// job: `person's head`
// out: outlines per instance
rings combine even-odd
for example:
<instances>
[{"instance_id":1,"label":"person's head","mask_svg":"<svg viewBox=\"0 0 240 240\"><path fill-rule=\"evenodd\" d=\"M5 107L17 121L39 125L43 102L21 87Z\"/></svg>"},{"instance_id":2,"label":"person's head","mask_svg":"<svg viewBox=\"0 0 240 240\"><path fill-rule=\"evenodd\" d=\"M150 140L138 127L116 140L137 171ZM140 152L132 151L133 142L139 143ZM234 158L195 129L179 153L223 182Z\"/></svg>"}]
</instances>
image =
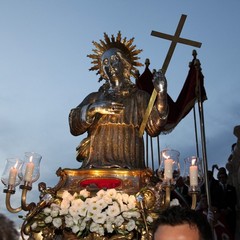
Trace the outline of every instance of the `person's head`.
<instances>
[{"instance_id":1,"label":"person's head","mask_svg":"<svg viewBox=\"0 0 240 240\"><path fill-rule=\"evenodd\" d=\"M101 77L100 79L111 80L112 75L111 71L110 66L117 66L120 70L120 68L124 69L124 74L123 72L125 78L130 78L130 76L136 77L136 66L142 66L142 64L137 61L140 58L136 56L143 50L137 50L135 45L132 45L134 38L128 40L125 38L122 39L120 31L115 38L112 34L111 38L104 32L104 40L100 40L99 44L98 42L93 42L95 49L93 49L94 54L87 55L92 58L94 66L89 69L92 70L96 70L100 73Z\"/></svg>"},{"instance_id":2,"label":"person's head","mask_svg":"<svg viewBox=\"0 0 240 240\"><path fill-rule=\"evenodd\" d=\"M212 235L211 228L205 217L200 213L196 211L189 208L185 208L180 206L172 206L162 212L159 217L154 224L153 231L153 240L212 240Z\"/></svg>"},{"instance_id":3,"label":"person's head","mask_svg":"<svg viewBox=\"0 0 240 240\"><path fill-rule=\"evenodd\" d=\"M129 79L130 77L131 67L132 67L130 63L126 57L122 52L120 49L114 48L112 48L103 53L103 54L101 58L101 64L103 73L104 71L104 76L111 82L121 81L123 79Z\"/></svg>"},{"instance_id":4,"label":"person's head","mask_svg":"<svg viewBox=\"0 0 240 240\"><path fill-rule=\"evenodd\" d=\"M14 222L5 216L6 215L0 214L0 239L3 240L18 240L19 238L19 234L15 227L15 226Z\"/></svg>"},{"instance_id":5,"label":"person's head","mask_svg":"<svg viewBox=\"0 0 240 240\"><path fill-rule=\"evenodd\" d=\"M217 176L218 180L223 184L226 184L227 182L227 180L228 176L225 168L223 167L219 168L219 170Z\"/></svg>"}]
</instances>

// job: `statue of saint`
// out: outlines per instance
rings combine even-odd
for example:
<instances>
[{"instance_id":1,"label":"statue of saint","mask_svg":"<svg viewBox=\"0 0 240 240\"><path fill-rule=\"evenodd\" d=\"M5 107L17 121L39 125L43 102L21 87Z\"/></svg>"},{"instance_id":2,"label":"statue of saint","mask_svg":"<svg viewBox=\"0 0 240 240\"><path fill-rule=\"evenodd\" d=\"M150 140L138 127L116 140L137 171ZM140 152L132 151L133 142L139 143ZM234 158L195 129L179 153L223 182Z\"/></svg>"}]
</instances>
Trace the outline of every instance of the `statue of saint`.
<instances>
[{"instance_id":1,"label":"statue of saint","mask_svg":"<svg viewBox=\"0 0 240 240\"><path fill-rule=\"evenodd\" d=\"M77 160L82 162L81 168L114 168L141 169L145 169L144 150L144 144L143 137L139 135L139 129L149 102L150 97L148 93L137 88L135 84L129 78L136 75L136 66L140 66L137 55L143 50L138 50L132 44L134 39L127 40L122 38L120 31L116 37L112 36L110 40L108 35L104 33L104 39L99 43L93 42L95 49L92 51L95 53L87 56L92 58L94 66L89 70L98 70L101 76L100 80L104 79L106 81L99 90L90 94L75 108L70 111L69 118L70 131L74 136L78 136L87 132L87 136L80 144L77 148ZM167 93L167 83L165 78L161 71L157 71L154 76L153 83L157 93L157 99L147 122L145 130L152 137L159 135L162 127L166 122L168 114Z\"/></svg>"}]
</instances>

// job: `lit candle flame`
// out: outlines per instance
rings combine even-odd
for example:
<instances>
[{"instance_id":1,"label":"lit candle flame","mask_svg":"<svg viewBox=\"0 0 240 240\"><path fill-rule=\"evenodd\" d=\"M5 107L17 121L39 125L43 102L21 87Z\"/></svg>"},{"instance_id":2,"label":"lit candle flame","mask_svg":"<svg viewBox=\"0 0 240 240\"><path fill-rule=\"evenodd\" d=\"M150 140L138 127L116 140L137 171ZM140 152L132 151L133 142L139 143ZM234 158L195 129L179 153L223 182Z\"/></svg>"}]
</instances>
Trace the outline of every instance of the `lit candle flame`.
<instances>
[{"instance_id":1,"label":"lit candle flame","mask_svg":"<svg viewBox=\"0 0 240 240\"><path fill-rule=\"evenodd\" d=\"M14 166L14 168L17 168L18 162L18 160L17 160Z\"/></svg>"},{"instance_id":2,"label":"lit candle flame","mask_svg":"<svg viewBox=\"0 0 240 240\"><path fill-rule=\"evenodd\" d=\"M191 162L192 167L193 166L197 164L196 163L197 159L195 158L193 158Z\"/></svg>"}]
</instances>

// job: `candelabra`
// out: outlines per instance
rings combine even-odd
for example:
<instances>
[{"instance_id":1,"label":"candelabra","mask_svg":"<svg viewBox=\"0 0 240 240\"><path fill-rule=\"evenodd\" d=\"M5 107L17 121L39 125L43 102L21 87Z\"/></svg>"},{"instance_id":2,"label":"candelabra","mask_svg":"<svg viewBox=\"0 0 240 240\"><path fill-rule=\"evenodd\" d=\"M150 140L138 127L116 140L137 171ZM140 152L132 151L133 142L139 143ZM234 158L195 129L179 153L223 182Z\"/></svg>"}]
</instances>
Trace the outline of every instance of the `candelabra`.
<instances>
[{"instance_id":1,"label":"candelabra","mask_svg":"<svg viewBox=\"0 0 240 240\"><path fill-rule=\"evenodd\" d=\"M5 201L7 210L12 213L16 213L22 210L26 211L30 211L37 205L32 202L29 204L27 204L27 191L31 191L33 182L37 181L40 175L40 164L42 156L37 153L33 152L26 152L24 158L24 162L19 158L11 158L7 159L4 171L3 172L1 180L5 186L4 193L6 193L6 199ZM21 198L21 206L14 208L11 205L11 197L15 192L16 186L20 185L22 191Z\"/></svg>"},{"instance_id":2,"label":"candelabra","mask_svg":"<svg viewBox=\"0 0 240 240\"><path fill-rule=\"evenodd\" d=\"M179 151L172 149L163 149L160 156L161 160L160 165L158 171L158 176L162 182L161 186L163 191L165 192L165 196L163 200L163 207L165 208L170 205L171 197L171 192L174 188L176 184L176 180L180 177L180 166L179 159L180 155ZM194 156L184 158L184 174L183 176L184 182L188 187L188 192L190 196L191 194L192 199L192 203L191 208L194 209L196 208L197 196L200 191L200 187L203 183L203 171L201 161L201 159Z\"/></svg>"}]
</instances>

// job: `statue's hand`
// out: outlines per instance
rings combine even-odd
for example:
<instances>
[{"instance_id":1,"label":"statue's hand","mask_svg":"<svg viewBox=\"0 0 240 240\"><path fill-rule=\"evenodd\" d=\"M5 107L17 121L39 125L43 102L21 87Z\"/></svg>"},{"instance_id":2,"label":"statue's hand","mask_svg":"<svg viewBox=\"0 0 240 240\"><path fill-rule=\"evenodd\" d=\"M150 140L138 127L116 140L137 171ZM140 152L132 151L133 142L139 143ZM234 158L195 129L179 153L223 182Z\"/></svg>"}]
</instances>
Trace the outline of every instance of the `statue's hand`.
<instances>
[{"instance_id":1,"label":"statue's hand","mask_svg":"<svg viewBox=\"0 0 240 240\"><path fill-rule=\"evenodd\" d=\"M167 91L167 81L164 74L161 69L157 71L155 69L153 72L153 83L154 87L157 92L158 93L162 93Z\"/></svg>"},{"instance_id":2,"label":"statue's hand","mask_svg":"<svg viewBox=\"0 0 240 240\"><path fill-rule=\"evenodd\" d=\"M90 105L89 110L89 116L93 116L97 113L104 114L108 114L112 115L116 114L120 114L124 107L122 103L113 102L109 101L99 101L101 102L96 102Z\"/></svg>"}]
</instances>

